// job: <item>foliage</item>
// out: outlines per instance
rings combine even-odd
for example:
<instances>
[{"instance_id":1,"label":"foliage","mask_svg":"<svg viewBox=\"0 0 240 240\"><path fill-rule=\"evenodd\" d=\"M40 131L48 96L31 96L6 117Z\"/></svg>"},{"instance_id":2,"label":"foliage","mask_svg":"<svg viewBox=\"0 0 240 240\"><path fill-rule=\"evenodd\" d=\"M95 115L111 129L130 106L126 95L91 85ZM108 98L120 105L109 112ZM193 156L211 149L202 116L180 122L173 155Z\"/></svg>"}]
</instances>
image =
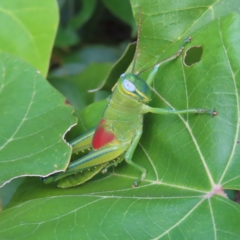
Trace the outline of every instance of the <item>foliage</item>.
<instances>
[{"instance_id":1,"label":"foliage","mask_svg":"<svg viewBox=\"0 0 240 240\"><path fill-rule=\"evenodd\" d=\"M237 0L213 0L179 1L171 4L166 0L149 1L137 0L130 0L135 20L141 19L136 71L141 71L176 52L186 37L191 35L193 39L187 46L183 56L160 67L153 85L151 106L179 109L194 108L215 108L220 114L216 117L194 115L172 116L147 115L144 120L144 133L134 154L134 161L148 169L147 179L136 189L131 188L133 180L139 176L139 172L124 163L105 175L99 175L80 187L62 190L53 185L48 186L43 184L40 178L54 172L66 169L70 156L70 149L63 139L64 134L76 121L76 117L71 115L73 108L66 103L64 97L45 80L32 66L41 70L44 76L49 62L49 51L52 47L53 35L56 31L57 14L54 0L43 1L33 0L29 3L23 0L19 0L17 5L5 0L1 2L0 18L11 17L7 22L17 22L10 28L28 35L30 40L42 35L41 44L34 43L34 49L23 40L20 33L13 38L9 32L9 24L2 24L1 30L8 34L0 38L1 49L5 51L0 53L0 96L1 116L0 161L1 169L0 182L4 186L0 193L8 191L9 180L31 175L18 188L9 204L0 214L0 239L80 239L130 239L230 239L239 237L240 208L238 204L228 199L223 190L227 189L240 190L239 135L240 39L239 34L240 19ZM117 74L123 72L133 56L130 45L118 64L112 65L123 51L122 43L116 47L86 46L86 42L90 38L85 38L79 28L96 24L96 12L104 7L92 0L86 7L87 1L82 1L83 19L78 15L72 16L66 25L76 37L74 41L65 42L67 36L57 41L53 53L54 60L62 66L49 72L49 82L65 95L76 111L80 123L67 134L67 140L96 124L107 100L91 103L106 97ZM195 46L202 48L198 62L186 67L185 58ZM124 11L117 5L111 5L110 1L103 1L116 16L123 15ZM98 93L89 94L85 91L105 85ZM27 8L37 21L37 27L25 13ZM36 61L34 52L41 52L42 56L41 61ZM47 5L49 10L43 13L48 25L42 19L41 12ZM104 62L96 57L96 51L105 57ZM145 79L152 69L141 74ZM125 21L132 27L131 18ZM33 34L38 26L38 36ZM88 59L91 55L95 62ZM53 29L50 35L48 29ZM131 64L127 72L131 71Z\"/></svg>"}]
</instances>

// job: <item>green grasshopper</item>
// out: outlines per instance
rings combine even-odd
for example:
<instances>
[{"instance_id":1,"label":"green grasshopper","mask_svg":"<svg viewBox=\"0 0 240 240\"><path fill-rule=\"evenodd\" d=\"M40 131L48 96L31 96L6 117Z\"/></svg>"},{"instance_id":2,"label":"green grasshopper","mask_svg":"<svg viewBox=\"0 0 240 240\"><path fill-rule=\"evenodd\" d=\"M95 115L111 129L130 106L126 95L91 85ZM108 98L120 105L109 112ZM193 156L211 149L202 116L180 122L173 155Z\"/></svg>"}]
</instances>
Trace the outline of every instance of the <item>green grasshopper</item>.
<instances>
[{"instance_id":1,"label":"green grasshopper","mask_svg":"<svg viewBox=\"0 0 240 240\"><path fill-rule=\"evenodd\" d=\"M74 154L75 153L91 148L89 153L70 163L65 172L56 173L43 179L45 183L58 182L58 187L65 188L76 186L82 184L100 172L106 173L109 168L117 165L124 160L130 165L141 172L141 176L133 182L133 187L137 187L139 183L145 179L148 171L143 167L132 161L133 155L142 134L143 118L143 114L147 113L166 114L178 114L197 113L202 114L206 113L216 117L217 113L215 110L201 109L196 108L192 109L179 110L158 108L154 108L146 105L151 99L151 91L150 86L152 83L160 65L171 60L175 59L181 55L186 44L191 41L191 38L187 38L177 53L162 61L152 66L153 69L145 82L139 75L150 68L145 69L139 73L134 73L137 53L135 53L132 71L131 73L122 74L112 90L113 92L109 99L109 102L97 127L86 132L70 142Z\"/></svg>"}]
</instances>

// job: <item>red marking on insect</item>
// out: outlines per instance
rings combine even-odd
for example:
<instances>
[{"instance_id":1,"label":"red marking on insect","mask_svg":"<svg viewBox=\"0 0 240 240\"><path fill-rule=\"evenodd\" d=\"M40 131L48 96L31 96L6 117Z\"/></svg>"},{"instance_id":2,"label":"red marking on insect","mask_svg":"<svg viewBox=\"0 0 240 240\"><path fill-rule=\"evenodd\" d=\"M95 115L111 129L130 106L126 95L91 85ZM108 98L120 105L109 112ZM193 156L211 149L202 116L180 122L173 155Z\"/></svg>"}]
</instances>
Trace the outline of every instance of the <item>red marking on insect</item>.
<instances>
[{"instance_id":1,"label":"red marking on insect","mask_svg":"<svg viewBox=\"0 0 240 240\"><path fill-rule=\"evenodd\" d=\"M109 143L115 139L115 135L113 133L106 131L105 126L102 124L107 120L103 119L102 119L99 124L94 134L92 141L92 145L94 149L98 149L104 146Z\"/></svg>"}]
</instances>

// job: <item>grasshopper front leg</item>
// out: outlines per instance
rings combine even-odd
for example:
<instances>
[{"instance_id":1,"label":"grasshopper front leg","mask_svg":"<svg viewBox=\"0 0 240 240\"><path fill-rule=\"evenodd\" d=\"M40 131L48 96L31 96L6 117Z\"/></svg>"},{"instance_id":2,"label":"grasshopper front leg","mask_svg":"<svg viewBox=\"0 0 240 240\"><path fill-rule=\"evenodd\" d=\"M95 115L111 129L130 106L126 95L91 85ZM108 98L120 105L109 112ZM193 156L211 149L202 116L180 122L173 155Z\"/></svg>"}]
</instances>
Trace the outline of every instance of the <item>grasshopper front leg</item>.
<instances>
[{"instance_id":1,"label":"grasshopper front leg","mask_svg":"<svg viewBox=\"0 0 240 240\"><path fill-rule=\"evenodd\" d=\"M160 66L165 63L177 58L181 55L184 49L186 44L191 42L192 38L193 37L189 37L185 39L181 47L178 51L178 52L167 58L154 65L153 69L150 73L146 81L149 86L151 85ZM146 71L148 68L143 71L142 72Z\"/></svg>"},{"instance_id":2,"label":"grasshopper front leg","mask_svg":"<svg viewBox=\"0 0 240 240\"><path fill-rule=\"evenodd\" d=\"M153 113L166 115L167 114L184 114L191 113L204 114L208 114L212 116L217 116L218 114L218 112L213 109L213 110L202 108L195 108L179 110L170 109L156 108L150 107L146 105L143 105L142 109L142 113L144 114L149 112Z\"/></svg>"},{"instance_id":3,"label":"grasshopper front leg","mask_svg":"<svg viewBox=\"0 0 240 240\"><path fill-rule=\"evenodd\" d=\"M133 140L131 144L126 152L124 156L126 162L130 165L142 172L142 174L140 178L134 181L133 185L131 186L136 187L137 187L139 182L144 181L145 177L146 179L147 172L146 168L143 167L133 162L132 161L132 157L135 150L137 146L139 141L142 134L142 129L141 129L136 132L136 135Z\"/></svg>"}]
</instances>

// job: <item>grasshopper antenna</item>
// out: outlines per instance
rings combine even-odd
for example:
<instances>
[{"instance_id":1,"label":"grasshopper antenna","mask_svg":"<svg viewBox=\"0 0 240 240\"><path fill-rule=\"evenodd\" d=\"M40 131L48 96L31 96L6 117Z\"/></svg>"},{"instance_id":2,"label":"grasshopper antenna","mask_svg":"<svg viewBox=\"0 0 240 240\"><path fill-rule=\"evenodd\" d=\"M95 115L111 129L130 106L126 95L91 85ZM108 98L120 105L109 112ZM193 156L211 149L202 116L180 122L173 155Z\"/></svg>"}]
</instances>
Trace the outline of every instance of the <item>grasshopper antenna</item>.
<instances>
[{"instance_id":1,"label":"grasshopper antenna","mask_svg":"<svg viewBox=\"0 0 240 240\"><path fill-rule=\"evenodd\" d=\"M136 44L136 48L133 60L133 64L132 71L130 72L134 73L135 68L136 64L136 62L138 55L138 48L140 36L141 28L142 18L142 14L141 7L139 7L139 13L138 26L137 39ZM105 82L104 82L100 85L102 86L96 87L98 88L88 90L89 93L93 93L98 91L104 86ZM112 92L115 87L117 83L116 83L112 89Z\"/></svg>"},{"instance_id":2,"label":"grasshopper antenna","mask_svg":"<svg viewBox=\"0 0 240 240\"><path fill-rule=\"evenodd\" d=\"M139 15L138 24L138 28L136 46L136 50L134 56L133 63L132 72L133 74L135 69L136 63L136 62L138 55L138 49L140 36L141 28L142 18L142 14L141 7L139 7Z\"/></svg>"}]
</instances>

